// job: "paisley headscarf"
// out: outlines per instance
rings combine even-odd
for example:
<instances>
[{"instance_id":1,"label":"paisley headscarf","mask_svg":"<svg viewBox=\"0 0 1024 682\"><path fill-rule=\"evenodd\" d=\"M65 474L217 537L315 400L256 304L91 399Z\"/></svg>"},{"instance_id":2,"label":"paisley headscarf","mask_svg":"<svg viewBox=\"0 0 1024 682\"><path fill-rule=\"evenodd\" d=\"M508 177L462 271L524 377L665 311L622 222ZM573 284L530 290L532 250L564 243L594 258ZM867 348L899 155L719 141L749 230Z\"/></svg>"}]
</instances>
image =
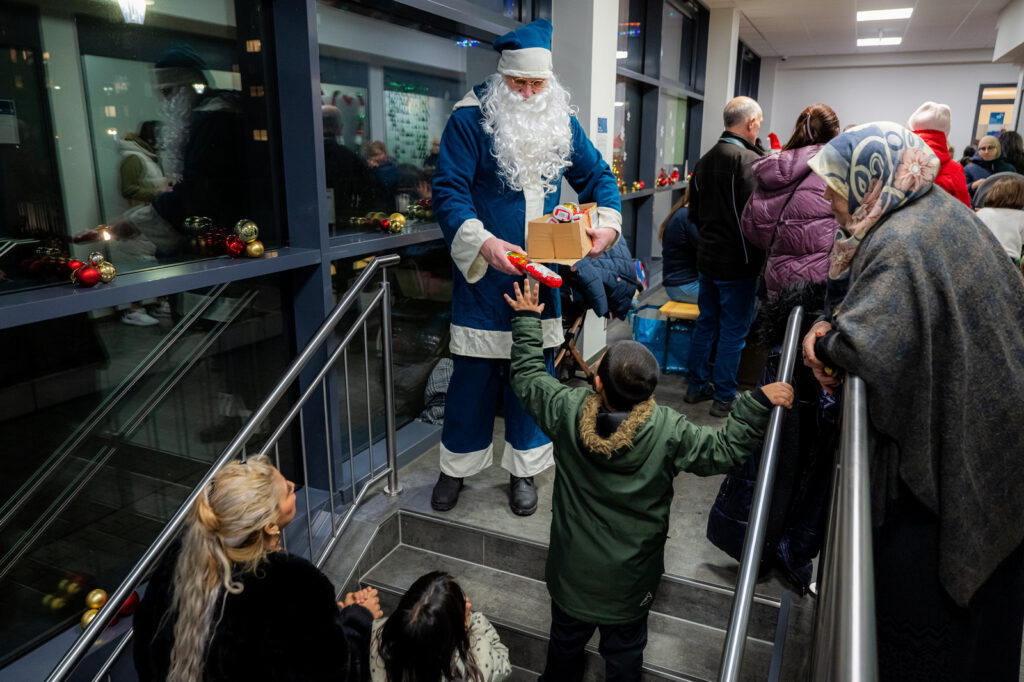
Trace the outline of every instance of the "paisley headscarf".
<instances>
[{"instance_id":1,"label":"paisley headscarf","mask_svg":"<svg viewBox=\"0 0 1024 682\"><path fill-rule=\"evenodd\" d=\"M940 166L939 159L920 137L900 125L890 122L877 122L863 125L837 136L808 161L811 170L821 177L833 191L847 198L851 221L838 232L830 255L829 279L838 280L847 277L851 261L862 239L882 218L929 192Z\"/></svg>"}]
</instances>

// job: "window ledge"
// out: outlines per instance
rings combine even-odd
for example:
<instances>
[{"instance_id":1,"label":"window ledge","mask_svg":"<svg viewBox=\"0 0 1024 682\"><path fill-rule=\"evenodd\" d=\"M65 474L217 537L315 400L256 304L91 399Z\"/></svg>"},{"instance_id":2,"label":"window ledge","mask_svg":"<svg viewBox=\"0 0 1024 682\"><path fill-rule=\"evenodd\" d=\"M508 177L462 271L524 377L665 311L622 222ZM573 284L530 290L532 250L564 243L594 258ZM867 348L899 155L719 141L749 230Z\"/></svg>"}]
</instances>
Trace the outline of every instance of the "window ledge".
<instances>
[{"instance_id":1,"label":"window ledge","mask_svg":"<svg viewBox=\"0 0 1024 682\"><path fill-rule=\"evenodd\" d=\"M113 282L86 289L60 284L6 294L0 297L0 329L11 327L175 293L187 290L255 277L318 264L321 260L320 250L287 247L267 251L263 258L255 259L233 259L222 257L160 267L119 275Z\"/></svg>"}]
</instances>

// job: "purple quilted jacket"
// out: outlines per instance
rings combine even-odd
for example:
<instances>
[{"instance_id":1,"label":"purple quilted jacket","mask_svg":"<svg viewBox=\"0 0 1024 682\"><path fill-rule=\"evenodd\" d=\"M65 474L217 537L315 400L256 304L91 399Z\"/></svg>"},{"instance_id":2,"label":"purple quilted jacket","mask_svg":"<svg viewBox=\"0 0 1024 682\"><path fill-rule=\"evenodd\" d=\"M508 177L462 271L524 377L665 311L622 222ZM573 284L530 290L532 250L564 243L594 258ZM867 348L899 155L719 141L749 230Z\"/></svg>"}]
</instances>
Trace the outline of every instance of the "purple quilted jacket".
<instances>
[{"instance_id":1,"label":"purple quilted jacket","mask_svg":"<svg viewBox=\"0 0 1024 682\"><path fill-rule=\"evenodd\" d=\"M783 286L796 281L820 282L827 278L828 258L838 226L832 214L830 205L823 197L825 182L810 170L807 161L817 153L823 145L813 145L766 156L751 164L758 185L745 207L742 217L742 231L750 242L767 253L765 278L768 295L775 296Z\"/></svg>"}]
</instances>

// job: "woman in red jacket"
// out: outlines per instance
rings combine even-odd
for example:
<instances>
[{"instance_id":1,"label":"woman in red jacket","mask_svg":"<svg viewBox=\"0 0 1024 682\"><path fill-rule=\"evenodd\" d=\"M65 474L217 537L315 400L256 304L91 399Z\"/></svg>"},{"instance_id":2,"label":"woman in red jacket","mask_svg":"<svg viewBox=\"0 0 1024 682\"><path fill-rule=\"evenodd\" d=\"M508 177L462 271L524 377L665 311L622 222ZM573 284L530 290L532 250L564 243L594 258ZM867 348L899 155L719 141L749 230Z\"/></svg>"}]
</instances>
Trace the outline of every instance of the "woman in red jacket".
<instances>
[{"instance_id":1,"label":"woman in red jacket","mask_svg":"<svg viewBox=\"0 0 1024 682\"><path fill-rule=\"evenodd\" d=\"M939 159L941 165L933 183L955 197L967 206L971 206L964 170L962 165L951 157L947 138L950 131L951 112L947 105L928 101L921 105L910 117L907 127L924 140Z\"/></svg>"}]
</instances>

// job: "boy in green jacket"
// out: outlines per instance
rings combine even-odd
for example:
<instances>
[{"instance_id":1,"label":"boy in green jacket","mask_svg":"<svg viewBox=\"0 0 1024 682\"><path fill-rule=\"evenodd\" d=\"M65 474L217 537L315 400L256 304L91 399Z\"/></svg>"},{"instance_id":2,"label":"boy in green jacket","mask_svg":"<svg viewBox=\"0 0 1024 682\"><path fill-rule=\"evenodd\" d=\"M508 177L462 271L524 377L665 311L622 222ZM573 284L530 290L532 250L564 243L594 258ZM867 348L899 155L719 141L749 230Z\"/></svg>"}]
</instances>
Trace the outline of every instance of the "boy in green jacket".
<instances>
[{"instance_id":1,"label":"boy in green jacket","mask_svg":"<svg viewBox=\"0 0 1024 682\"><path fill-rule=\"evenodd\" d=\"M584 646L598 626L601 632L600 652L605 661L607 680L639 680L647 637L647 617L661 575L675 475L684 470L702 476L725 473L744 460L763 435L772 405L792 406L793 387L778 381L741 396L722 428L696 426L671 408L656 405L653 396L659 372L657 362L647 349L632 340L613 343L599 363L592 389L565 387L545 371L538 290L526 280L525 292L515 285L516 298L504 297L517 314L512 324L511 387L525 409L552 441L557 466L546 580L552 603L552 623L543 682L572 682L583 679Z\"/></svg>"}]
</instances>

